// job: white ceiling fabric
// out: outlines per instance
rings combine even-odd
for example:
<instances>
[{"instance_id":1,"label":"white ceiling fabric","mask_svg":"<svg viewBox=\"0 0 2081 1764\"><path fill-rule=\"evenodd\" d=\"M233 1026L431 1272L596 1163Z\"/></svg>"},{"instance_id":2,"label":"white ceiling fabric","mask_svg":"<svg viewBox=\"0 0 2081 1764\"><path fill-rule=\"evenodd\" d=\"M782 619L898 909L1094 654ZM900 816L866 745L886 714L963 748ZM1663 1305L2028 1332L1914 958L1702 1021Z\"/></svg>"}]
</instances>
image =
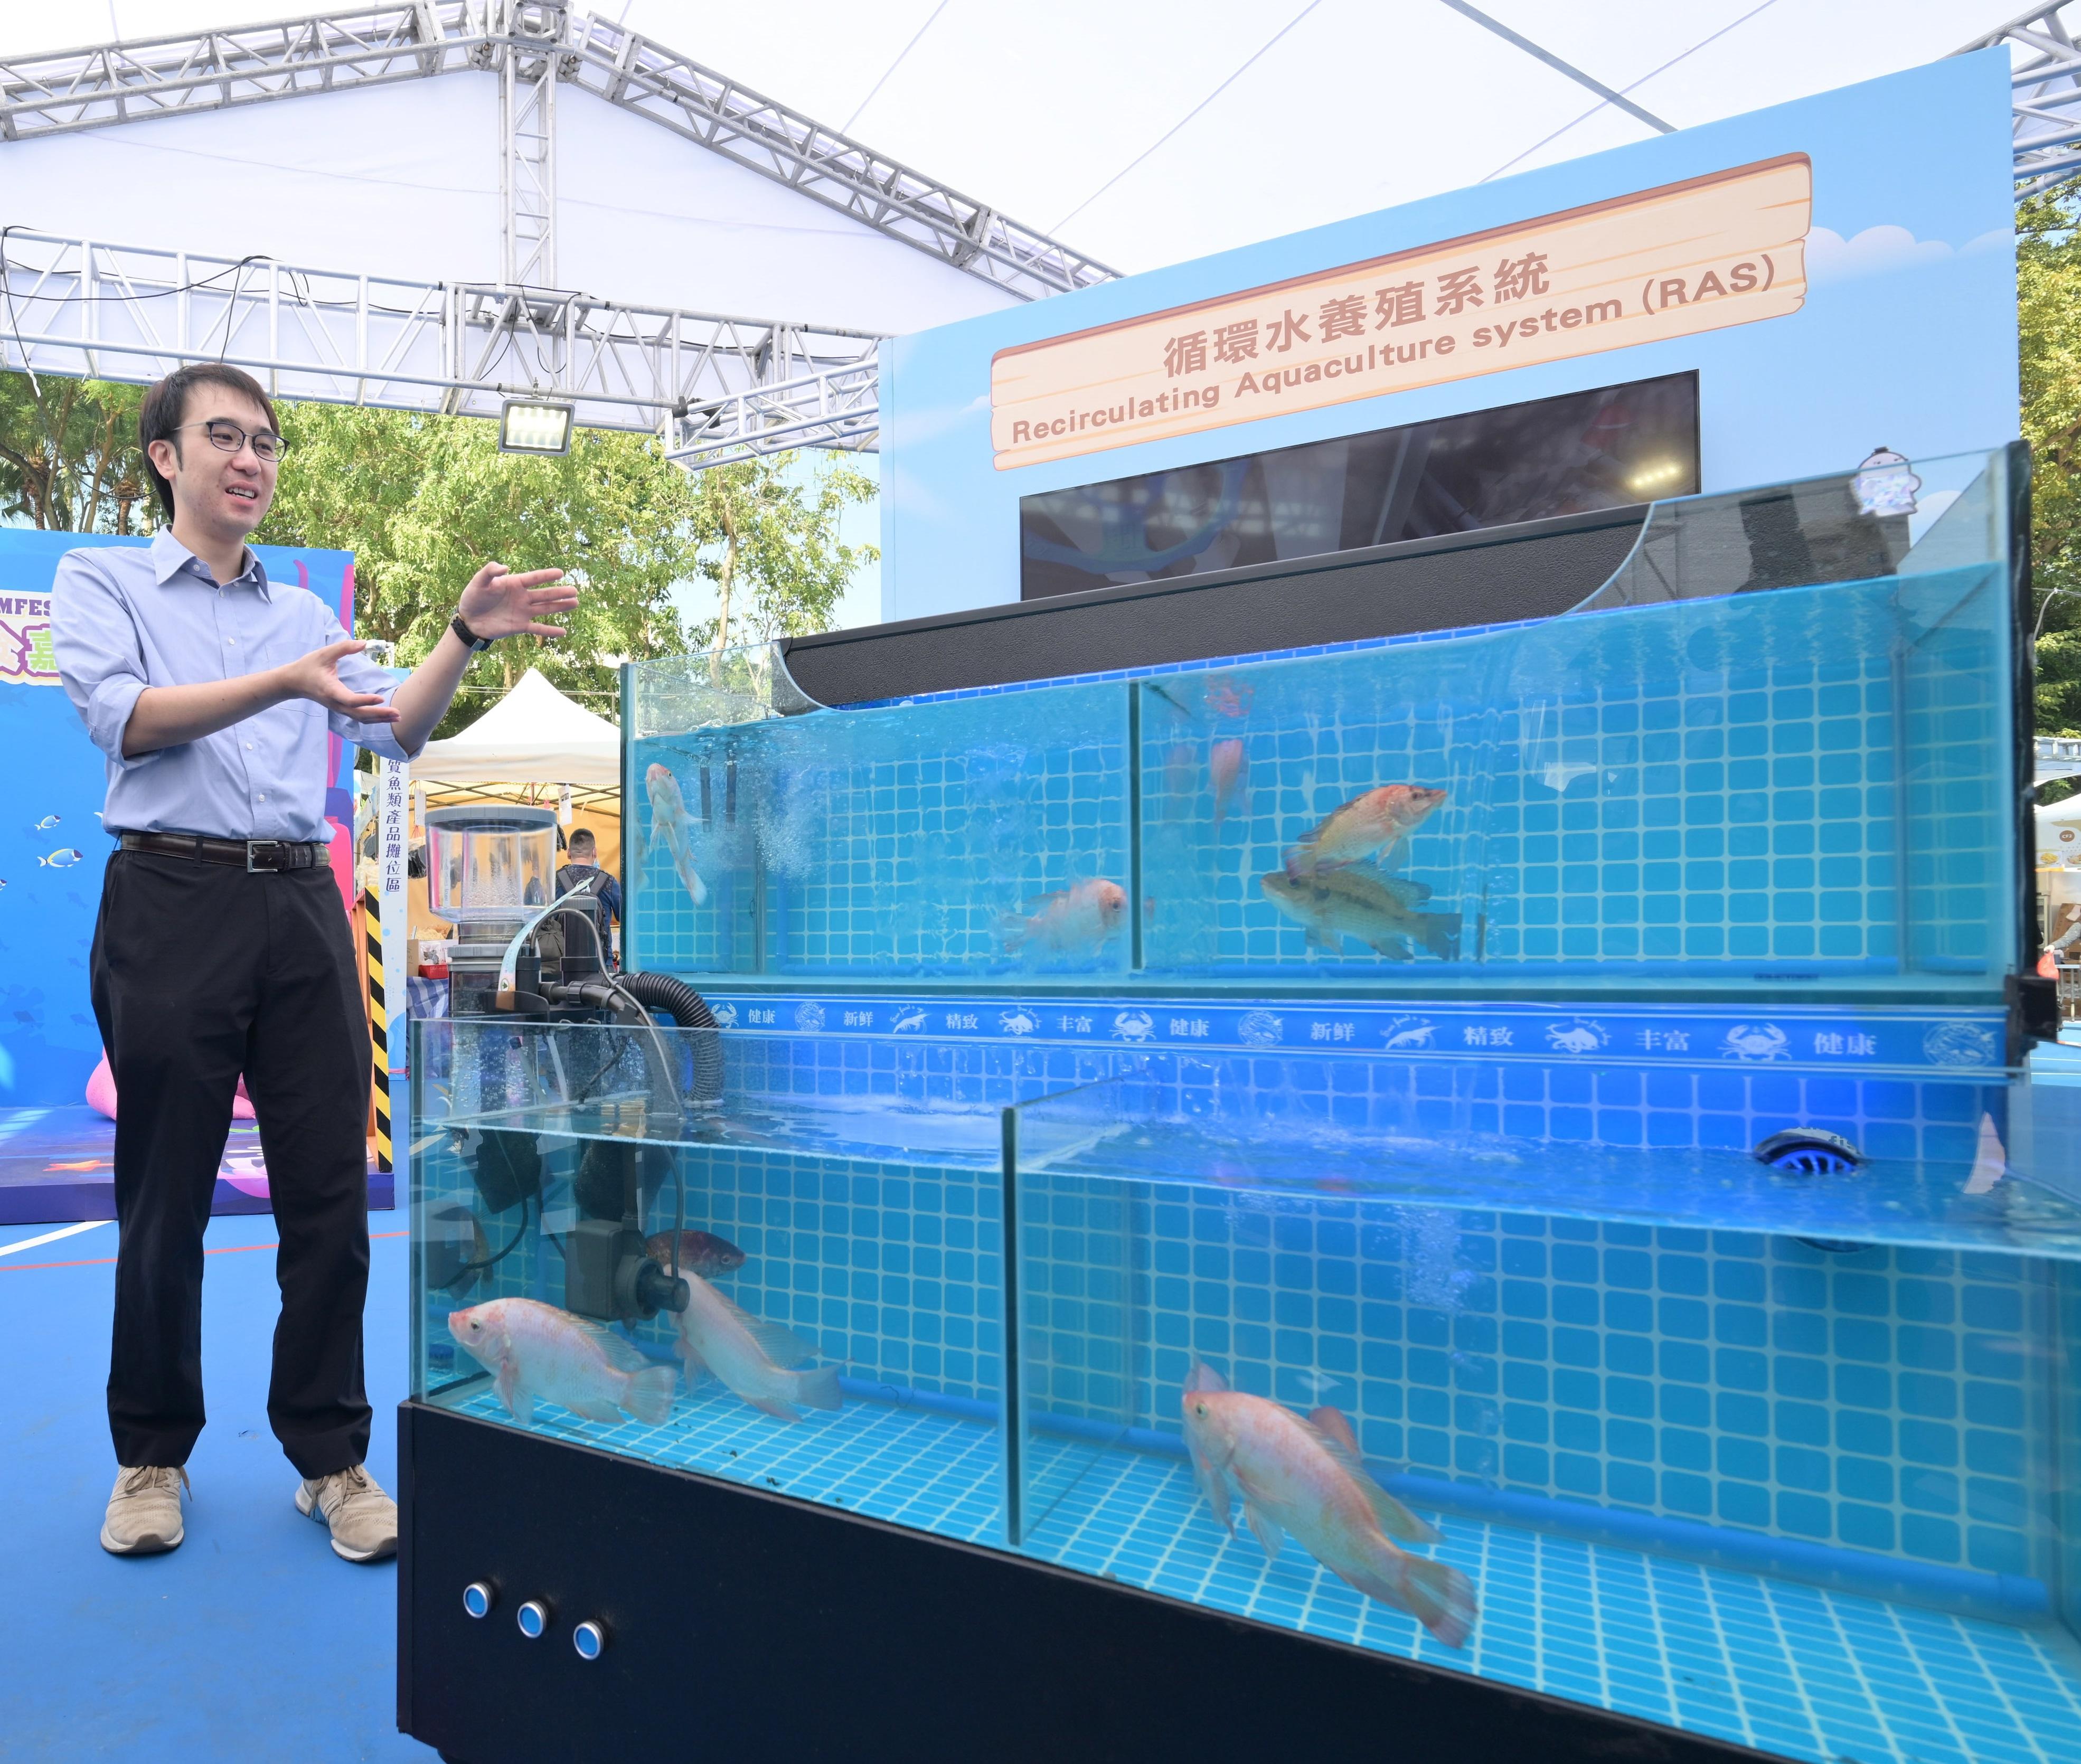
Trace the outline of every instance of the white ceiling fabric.
<instances>
[{"instance_id":1,"label":"white ceiling fabric","mask_svg":"<svg viewBox=\"0 0 2081 1764\"><path fill-rule=\"evenodd\" d=\"M1122 270L1141 269L1379 208L1643 137L1648 127L1433 0L783 0L734 10L683 0L599 0L593 8L793 106L856 136ZM496 90L491 76L457 76L0 146L0 225L442 279L495 279L498 267ZM912 330L1003 304L1003 293L568 86L560 96L559 283L612 300L885 331ZM1703 0L1675 8L1654 0L1490 0L1485 10L1680 128L1929 61L2007 19L2016 0ZM284 0L48 0L0 14L0 51L15 53L283 17Z\"/></svg>"}]
</instances>

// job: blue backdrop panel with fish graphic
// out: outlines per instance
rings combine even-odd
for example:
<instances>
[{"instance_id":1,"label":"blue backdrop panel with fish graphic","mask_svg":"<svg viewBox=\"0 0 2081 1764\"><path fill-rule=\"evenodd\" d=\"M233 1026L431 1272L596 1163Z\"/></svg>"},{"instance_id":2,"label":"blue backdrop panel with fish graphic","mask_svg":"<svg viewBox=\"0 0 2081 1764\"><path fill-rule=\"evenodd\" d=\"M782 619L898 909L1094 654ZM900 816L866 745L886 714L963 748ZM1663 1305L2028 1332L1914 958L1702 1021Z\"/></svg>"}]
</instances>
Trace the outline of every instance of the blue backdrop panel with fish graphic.
<instances>
[{"instance_id":1,"label":"blue backdrop panel with fish graphic","mask_svg":"<svg viewBox=\"0 0 2081 1764\"><path fill-rule=\"evenodd\" d=\"M107 791L103 758L92 744L60 683L50 640L50 593L57 562L66 552L85 546L148 544L149 539L0 528L0 734L7 758L0 793L0 1102L15 1106L78 1103L102 1050L90 999L88 961L104 865L111 846L99 818ZM337 610L343 624L352 629L353 560L343 551L263 546L254 549L273 579L305 586ZM330 761L327 815L350 826L351 751L334 740Z\"/></svg>"}]
</instances>

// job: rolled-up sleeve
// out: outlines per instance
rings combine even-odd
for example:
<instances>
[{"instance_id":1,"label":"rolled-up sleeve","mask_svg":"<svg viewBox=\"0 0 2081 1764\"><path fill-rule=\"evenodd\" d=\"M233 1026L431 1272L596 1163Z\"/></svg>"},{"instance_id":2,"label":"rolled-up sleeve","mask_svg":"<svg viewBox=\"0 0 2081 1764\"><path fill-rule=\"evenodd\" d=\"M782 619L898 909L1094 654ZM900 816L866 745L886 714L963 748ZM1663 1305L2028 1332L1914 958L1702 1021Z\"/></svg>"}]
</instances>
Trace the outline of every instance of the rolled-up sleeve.
<instances>
[{"instance_id":1,"label":"rolled-up sleeve","mask_svg":"<svg viewBox=\"0 0 2081 1764\"><path fill-rule=\"evenodd\" d=\"M94 741L113 766L132 771L160 758L163 748L126 757L123 739L138 698L149 684L139 631L122 592L93 550L78 550L61 556L54 575L52 608L53 641L63 687Z\"/></svg>"},{"instance_id":2,"label":"rolled-up sleeve","mask_svg":"<svg viewBox=\"0 0 2081 1764\"><path fill-rule=\"evenodd\" d=\"M389 760L408 761L414 756L403 750L394 734L394 725L383 722L364 723L342 712L328 712L329 728L343 740ZM364 653L343 655L334 669L339 680L354 691L377 695L385 704L391 704L400 682L390 671L369 661ZM336 617L328 611L324 615L324 628L316 648L351 640Z\"/></svg>"}]
</instances>

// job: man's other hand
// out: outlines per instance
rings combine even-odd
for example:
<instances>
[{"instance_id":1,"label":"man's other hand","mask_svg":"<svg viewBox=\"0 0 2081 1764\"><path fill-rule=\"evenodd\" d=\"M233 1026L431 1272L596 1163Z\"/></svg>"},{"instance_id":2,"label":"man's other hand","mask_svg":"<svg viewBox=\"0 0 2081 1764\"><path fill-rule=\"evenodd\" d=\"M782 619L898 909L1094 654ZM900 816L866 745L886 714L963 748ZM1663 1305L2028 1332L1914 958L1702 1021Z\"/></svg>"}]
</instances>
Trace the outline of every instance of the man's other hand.
<instances>
[{"instance_id":1,"label":"man's other hand","mask_svg":"<svg viewBox=\"0 0 2081 1764\"><path fill-rule=\"evenodd\" d=\"M553 569L509 574L502 563L490 562L476 573L461 595L458 610L465 624L481 638L499 638L520 633L554 638L565 634L564 628L539 622L570 611L578 602L577 589L562 582L563 571Z\"/></svg>"},{"instance_id":2,"label":"man's other hand","mask_svg":"<svg viewBox=\"0 0 2081 1764\"><path fill-rule=\"evenodd\" d=\"M380 695L353 691L340 680L336 671L338 662L346 656L364 652L366 643L351 640L334 643L313 651L278 670L287 696L313 700L330 712L343 713L363 723L396 723L401 714Z\"/></svg>"}]
</instances>

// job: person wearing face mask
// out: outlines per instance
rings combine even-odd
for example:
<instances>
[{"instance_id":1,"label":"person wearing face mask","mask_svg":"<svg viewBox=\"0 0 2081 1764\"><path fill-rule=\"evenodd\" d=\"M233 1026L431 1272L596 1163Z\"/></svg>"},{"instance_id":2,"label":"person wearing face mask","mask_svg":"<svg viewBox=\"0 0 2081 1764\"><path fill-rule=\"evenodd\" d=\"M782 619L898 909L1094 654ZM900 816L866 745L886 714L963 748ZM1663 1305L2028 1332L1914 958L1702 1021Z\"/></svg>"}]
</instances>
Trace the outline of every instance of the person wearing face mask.
<instances>
[{"instance_id":1,"label":"person wearing face mask","mask_svg":"<svg viewBox=\"0 0 2081 1764\"><path fill-rule=\"evenodd\" d=\"M166 524L148 547L76 549L61 560L53 590L53 641L64 687L107 762L106 828L120 843L107 865L90 964L95 1010L120 1098L113 1165L120 1233L107 1408L119 1471L99 1538L111 1554L149 1555L181 1544L185 1464L205 1420L200 1361L203 1238L241 1072L258 1120L280 1242L276 1269L283 1299L267 1405L271 1426L300 1476L296 1506L328 1527L334 1553L356 1562L395 1553L397 1508L364 1469L372 1413L364 1389L361 1321L368 1272L365 1136L371 1058L349 929L330 868L324 805L329 733L396 760L415 755L444 712L474 653L509 635L562 636L549 624L578 598L553 568L515 573L488 562L461 590L454 623L404 682L367 660L330 608L305 589L271 579L246 542L267 512L286 451L271 400L251 376L219 363L179 368L146 391L139 434Z\"/></svg>"}]
</instances>

